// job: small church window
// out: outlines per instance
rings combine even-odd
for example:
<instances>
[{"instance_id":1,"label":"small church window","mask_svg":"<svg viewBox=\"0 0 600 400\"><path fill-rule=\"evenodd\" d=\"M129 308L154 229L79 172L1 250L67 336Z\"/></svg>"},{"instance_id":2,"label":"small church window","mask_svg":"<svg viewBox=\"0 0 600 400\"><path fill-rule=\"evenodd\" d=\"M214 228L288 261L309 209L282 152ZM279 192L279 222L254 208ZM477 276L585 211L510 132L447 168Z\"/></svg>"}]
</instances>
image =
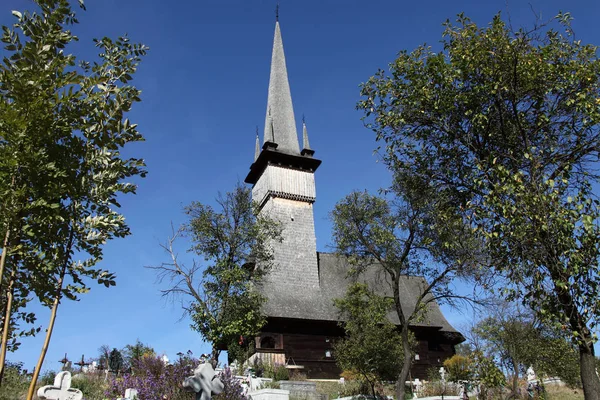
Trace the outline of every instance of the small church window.
<instances>
[{"instance_id":1,"label":"small church window","mask_svg":"<svg viewBox=\"0 0 600 400\"><path fill-rule=\"evenodd\" d=\"M271 336L266 336L261 339L260 346L262 348L267 348L274 349L275 347L275 339Z\"/></svg>"}]
</instances>

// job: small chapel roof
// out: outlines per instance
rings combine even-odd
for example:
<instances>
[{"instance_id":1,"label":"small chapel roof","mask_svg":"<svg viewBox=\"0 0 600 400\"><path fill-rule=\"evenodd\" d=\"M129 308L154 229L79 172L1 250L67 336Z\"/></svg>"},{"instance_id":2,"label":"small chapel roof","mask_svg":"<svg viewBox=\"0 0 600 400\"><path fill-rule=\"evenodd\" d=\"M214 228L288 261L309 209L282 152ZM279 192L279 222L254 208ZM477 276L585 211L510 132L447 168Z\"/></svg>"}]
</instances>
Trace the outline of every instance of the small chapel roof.
<instances>
[{"instance_id":1,"label":"small chapel roof","mask_svg":"<svg viewBox=\"0 0 600 400\"><path fill-rule=\"evenodd\" d=\"M344 296L347 288L351 281L347 276L350 266L347 260L342 257L329 253L318 253L320 287L316 289L311 289L288 282L282 282L278 284L271 283L264 286L261 293L266 296L267 300L263 307L263 311L268 317L313 320L340 321L339 310L334 305L333 300ZM405 313L411 313L415 306L416 300L425 281L422 277L403 276L400 280L400 300ZM428 304L428 311L422 320L410 325L416 327L423 327L436 328L443 332L461 334L445 319L436 301ZM376 288L380 294L384 294L389 287L384 273L378 273L378 268L370 268L359 281L367 282L371 288ZM398 325L399 321L396 314L391 312L388 316L389 320Z\"/></svg>"}]
</instances>

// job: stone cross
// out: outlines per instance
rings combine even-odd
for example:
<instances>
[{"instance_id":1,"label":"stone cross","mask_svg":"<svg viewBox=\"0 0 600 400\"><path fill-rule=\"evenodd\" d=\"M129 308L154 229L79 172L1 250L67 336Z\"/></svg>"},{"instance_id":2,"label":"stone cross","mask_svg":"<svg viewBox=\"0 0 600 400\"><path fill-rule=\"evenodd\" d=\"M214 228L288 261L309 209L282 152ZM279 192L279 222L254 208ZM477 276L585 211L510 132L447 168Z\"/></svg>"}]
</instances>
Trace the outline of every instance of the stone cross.
<instances>
[{"instance_id":1,"label":"stone cross","mask_svg":"<svg viewBox=\"0 0 600 400\"><path fill-rule=\"evenodd\" d=\"M443 382L445 382L445 378L446 372L444 367L442 367L444 366L440 367L439 371L442 383Z\"/></svg>"},{"instance_id":2,"label":"stone cross","mask_svg":"<svg viewBox=\"0 0 600 400\"><path fill-rule=\"evenodd\" d=\"M54 385L50 385L44 386L38 389L37 395L40 399L55 400L82 400L83 396L82 392L79 390L70 388L71 384L71 373L67 371L62 371L55 376Z\"/></svg>"},{"instance_id":3,"label":"stone cross","mask_svg":"<svg viewBox=\"0 0 600 400\"><path fill-rule=\"evenodd\" d=\"M224 386L220 379L215 374L215 372L211 364L208 362L199 365L194 371L194 376L189 377L184 380L183 386L186 390L196 392L195 400L210 400L213 394L220 394L223 390Z\"/></svg>"}]
</instances>

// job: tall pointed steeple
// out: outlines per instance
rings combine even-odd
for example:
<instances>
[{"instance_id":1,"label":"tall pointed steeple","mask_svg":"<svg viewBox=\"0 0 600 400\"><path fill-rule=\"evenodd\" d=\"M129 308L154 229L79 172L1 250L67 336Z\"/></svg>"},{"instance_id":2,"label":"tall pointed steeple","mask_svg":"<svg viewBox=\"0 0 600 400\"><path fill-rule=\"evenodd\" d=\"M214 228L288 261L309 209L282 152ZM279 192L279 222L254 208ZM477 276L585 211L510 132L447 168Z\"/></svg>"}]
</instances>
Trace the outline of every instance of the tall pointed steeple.
<instances>
[{"instance_id":1,"label":"tall pointed steeple","mask_svg":"<svg viewBox=\"0 0 600 400\"><path fill-rule=\"evenodd\" d=\"M268 92L267 113L265 121L264 142L273 142L277 144L277 150L290 154L299 155L300 152L291 95L279 22L280 21L276 21L271 64L270 78Z\"/></svg>"}]
</instances>

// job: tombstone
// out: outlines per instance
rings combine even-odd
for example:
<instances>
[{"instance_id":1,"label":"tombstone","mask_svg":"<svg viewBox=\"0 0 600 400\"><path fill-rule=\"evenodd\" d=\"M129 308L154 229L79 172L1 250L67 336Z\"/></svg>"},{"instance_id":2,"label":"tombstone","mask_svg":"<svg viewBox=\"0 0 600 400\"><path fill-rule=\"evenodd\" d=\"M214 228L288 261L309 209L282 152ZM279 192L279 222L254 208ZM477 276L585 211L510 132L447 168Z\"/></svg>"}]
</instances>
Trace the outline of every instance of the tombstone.
<instances>
[{"instance_id":1,"label":"tombstone","mask_svg":"<svg viewBox=\"0 0 600 400\"><path fill-rule=\"evenodd\" d=\"M71 389L71 373L67 371L62 371L55 376L54 385L50 385L44 386L38 389L37 395L40 399L55 400L82 400L83 396L82 392L77 389Z\"/></svg>"},{"instance_id":2,"label":"tombstone","mask_svg":"<svg viewBox=\"0 0 600 400\"><path fill-rule=\"evenodd\" d=\"M125 395L124 398L120 398L116 400L137 400L138 398L138 393L137 389L129 388L128 387L125 391Z\"/></svg>"},{"instance_id":3,"label":"tombstone","mask_svg":"<svg viewBox=\"0 0 600 400\"><path fill-rule=\"evenodd\" d=\"M196 394L195 400L210 400L213 394L219 394L223 391L224 385L215 373L214 369L210 363L202 363L194 371L194 376L189 377L184 380L183 386L186 390L195 392Z\"/></svg>"},{"instance_id":4,"label":"tombstone","mask_svg":"<svg viewBox=\"0 0 600 400\"><path fill-rule=\"evenodd\" d=\"M442 367L444 366L440 367L439 371L442 383L443 382L445 382L445 378L446 372L444 367Z\"/></svg>"},{"instance_id":5,"label":"tombstone","mask_svg":"<svg viewBox=\"0 0 600 400\"><path fill-rule=\"evenodd\" d=\"M418 394L420 394L422 390L423 383L417 378L415 378L413 382L413 390L414 398L418 398Z\"/></svg>"},{"instance_id":6,"label":"tombstone","mask_svg":"<svg viewBox=\"0 0 600 400\"><path fill-rule=\"evenodd\" d=\"M529 367L526 372L527 377L527 381L530 382L536 381L536 375L534 370L532 366L529 366Z\"/></svg>"}]
</instances>

